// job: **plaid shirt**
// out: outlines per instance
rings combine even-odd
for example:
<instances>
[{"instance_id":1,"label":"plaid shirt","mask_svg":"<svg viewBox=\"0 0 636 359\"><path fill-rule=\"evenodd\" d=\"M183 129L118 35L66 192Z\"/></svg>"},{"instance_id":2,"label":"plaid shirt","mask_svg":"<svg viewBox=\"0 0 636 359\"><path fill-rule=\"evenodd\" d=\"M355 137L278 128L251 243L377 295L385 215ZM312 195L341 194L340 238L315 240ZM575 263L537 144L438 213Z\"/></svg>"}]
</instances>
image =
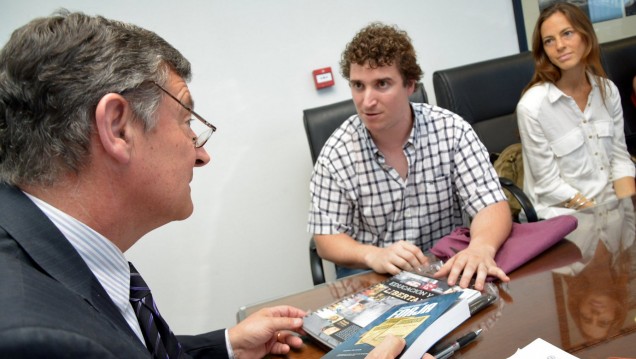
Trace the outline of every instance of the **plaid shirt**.
<instances>
[{"instance_id":1,"label":"plaid shirt","mask_svg":"<svg viewBox=\"0 0 636 359\"><path fill-rule=\"evenodd\" d=\"M346 120L327 140L316 162L310 184L311 200L308 231L315 234L332 234L345 233L362 243L384 247L401 240L409 241L426 251L432 246L433 242L450 233L455 227L464 225L463 212L473 217L478 211L491 204L506 200L495 171L489 161L489 154L470 125L457 115L447 110L427 104L411 103L415 119L409 139L403 148L408 162L408 177L404 181L395 169L387 165L359 117L355 115Z\"/></svg>"}]
</instances>

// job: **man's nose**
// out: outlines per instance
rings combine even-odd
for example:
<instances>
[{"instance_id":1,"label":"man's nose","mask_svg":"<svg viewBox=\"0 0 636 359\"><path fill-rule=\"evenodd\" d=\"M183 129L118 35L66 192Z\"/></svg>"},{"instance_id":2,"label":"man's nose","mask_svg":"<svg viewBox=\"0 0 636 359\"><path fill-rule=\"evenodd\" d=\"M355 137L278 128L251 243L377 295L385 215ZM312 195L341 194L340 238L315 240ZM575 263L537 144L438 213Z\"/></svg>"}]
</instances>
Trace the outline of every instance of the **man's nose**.
<instances>
[{"instance_id":1,"label":"man's nose","mask_svg":"<svg viewBox=\"0 0 636 359\"><path fill-rule=\"evenodd\" d=\"M373 107L377 102L377 98L374 90L372 89L366 89L363 95L363 105L366 107Z\"/></svg>"},{"instance_id":2,"label":"man's nose","mask_svg":"<svg viewBox=\"0 0 636 359\"><path fill-rule=\"evenodd\" d=\"M209 154L207 152L204 147L198 147L200 148L196 148L197 154L195 162L195 167L201 167L206 165L210 162L211 158Z\"/></svg>"}]
</instances>

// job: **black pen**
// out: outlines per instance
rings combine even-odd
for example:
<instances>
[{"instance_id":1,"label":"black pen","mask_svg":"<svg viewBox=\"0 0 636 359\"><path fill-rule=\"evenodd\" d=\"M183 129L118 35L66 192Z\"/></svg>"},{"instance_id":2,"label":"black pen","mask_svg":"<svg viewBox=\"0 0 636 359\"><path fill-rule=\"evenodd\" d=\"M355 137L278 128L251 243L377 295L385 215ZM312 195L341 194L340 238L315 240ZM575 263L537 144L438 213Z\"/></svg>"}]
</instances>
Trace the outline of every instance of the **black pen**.
<instances>
[{"instance_id":1,"label":"black pen","mask_svg":"<svg viewBox=\"0 0 636 359\"><path fill-rule=\"evenodd\" d=\"M458 339L450 345L433 355L437 359L446 359L450 357L456 351L467 345L469 343L476 339L478 335L482 332L482 329L479 329L475 331L467 334Z\"/></svg>"}]
</instances>

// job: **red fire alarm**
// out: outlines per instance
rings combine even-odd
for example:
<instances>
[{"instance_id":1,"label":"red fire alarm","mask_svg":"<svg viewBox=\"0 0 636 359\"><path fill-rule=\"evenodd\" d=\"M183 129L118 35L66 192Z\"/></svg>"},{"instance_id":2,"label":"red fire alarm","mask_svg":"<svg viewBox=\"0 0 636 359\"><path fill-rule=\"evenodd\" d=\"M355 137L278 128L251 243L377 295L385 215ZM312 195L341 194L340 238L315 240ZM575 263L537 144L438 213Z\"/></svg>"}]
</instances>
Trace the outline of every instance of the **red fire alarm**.
<instances>
[{"instance_id":1,"label":"red fire alarm","mask_svg":"<svg viewBox=\"0 0 636 359\"><path fill-rule=\"evenodd\" d=\"M334 80L331 68L329 67L318 69L313 71L313 75L316 89L321 89L327 87L334 86Z\"/></svg>"}]
</instances>

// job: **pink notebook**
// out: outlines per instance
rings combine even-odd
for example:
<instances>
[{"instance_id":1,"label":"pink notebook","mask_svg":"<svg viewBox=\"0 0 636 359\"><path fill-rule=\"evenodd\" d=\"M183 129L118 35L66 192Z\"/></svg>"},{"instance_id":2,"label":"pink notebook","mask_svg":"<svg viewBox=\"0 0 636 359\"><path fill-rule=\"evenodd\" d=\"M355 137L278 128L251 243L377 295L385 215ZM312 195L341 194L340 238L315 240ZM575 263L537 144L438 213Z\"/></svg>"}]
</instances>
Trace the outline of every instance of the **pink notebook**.
<instances>
[{"instance_id":1,"label":"pink notebook","mask_svg":"<svg viewBox=\"0 0 636 359\"><path fill-rule=\"evenodd\" d=\"M524 264L558 242L577 227L577 218L570 215L562 215L548 219L530 223L513 223L509 237L500 248L495 257L496 264L507 274ZM469 227L458 227L449 234L438 241L431 249L431 253L445 261L455 254L454 249L458 251L466 248L470 239ZM494 280L494 276L487 279Z\"/></svg>"}]
</instances>

